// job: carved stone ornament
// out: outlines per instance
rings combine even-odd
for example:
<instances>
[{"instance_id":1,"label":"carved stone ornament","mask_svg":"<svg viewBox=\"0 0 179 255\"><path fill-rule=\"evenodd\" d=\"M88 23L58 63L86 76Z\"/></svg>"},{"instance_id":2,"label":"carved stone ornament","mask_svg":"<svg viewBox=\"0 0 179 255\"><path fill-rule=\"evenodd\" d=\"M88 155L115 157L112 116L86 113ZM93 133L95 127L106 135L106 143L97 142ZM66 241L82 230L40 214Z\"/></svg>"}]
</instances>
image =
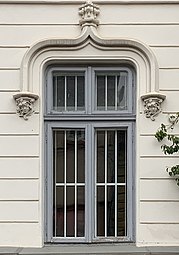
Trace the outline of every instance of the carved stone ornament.
<instances>
[{"instance_id":1,"label":"carved stone ornament","mask_svg":"<svg viewBox=\"0 0 179 255\"><path fill-rule=\"evenodd\" d=\"M16 102L17 109L16 109L18 116L24 118L24 120L28 120L28 117L32 115L34 112L34 102L38 99L38 95L28 92L21 92L19 93L14 95L13 98L14 98Z\"/></svg>"},{"instance_id":2,"label":"carved stone ornament","mask_svg":"<svg viewBox=\"0 0 179 255\"><path fill-rule=\"evenodd\" d=\"M145 95L144 95L141 97L144 103L144 114L145 114L147 118L149 118L153 121L154 121L156 116L162 111L161 105L164 100L166 96L158 93L149 93Z\"/></svg>"},{"instance_id":3,"label":"carved stone ornament","mask_svg":"<svg viewBox=\"0 0 179 255\"><path fill-rule=\"evenodd\" d=\"M79 23L82 27L87 26L92 26L97 27L99 23L99 20L98 22L97 17L100 12L99 7L91 2L92 1L87 1L86 3L82 5L79 9L79 14L80 14L82 18L79 22Z\"/></svg>"}]
</instances>

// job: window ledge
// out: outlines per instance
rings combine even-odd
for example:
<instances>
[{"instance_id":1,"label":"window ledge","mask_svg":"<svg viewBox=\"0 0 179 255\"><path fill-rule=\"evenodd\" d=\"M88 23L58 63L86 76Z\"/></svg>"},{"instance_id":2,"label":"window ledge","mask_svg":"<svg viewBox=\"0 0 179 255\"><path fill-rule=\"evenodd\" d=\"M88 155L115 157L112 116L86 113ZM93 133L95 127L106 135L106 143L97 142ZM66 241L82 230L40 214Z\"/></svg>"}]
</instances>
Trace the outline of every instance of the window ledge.
<instances>
[{"instance_id":1,"label":"window ledge","mask_svg":"<svg viewBox=\"0 0 179 255\"><path fill-rule=\"evenodd\" d=\"M117 255L144 255L148 254L152 255L173 254L178 254L178 251L179 247L165 247L167 246L159 247L136 247L135 244L131 243L121 244L116 244L112 243L110 244L75 244L77 245L72 244L46 245L42 248L0 248L0 254L4 254L8 253L10 255L10 254L19 255L36 255L40 254L47 255L60 255L65 254L72 255L76 254L81 255L85 254L94 255L110 255L114 254Z\"/></svg>"}]
</instances>

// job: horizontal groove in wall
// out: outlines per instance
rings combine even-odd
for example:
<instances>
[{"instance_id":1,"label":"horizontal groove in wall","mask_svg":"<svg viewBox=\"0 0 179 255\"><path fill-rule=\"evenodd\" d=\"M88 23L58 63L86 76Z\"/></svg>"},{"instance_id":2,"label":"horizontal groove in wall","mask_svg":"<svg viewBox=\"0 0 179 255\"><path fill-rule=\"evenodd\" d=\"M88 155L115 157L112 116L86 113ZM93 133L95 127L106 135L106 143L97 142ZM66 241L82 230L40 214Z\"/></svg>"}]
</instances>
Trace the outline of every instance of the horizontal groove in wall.
<instances>
[{"instance_id":1,"label":"horizontal groove in wall","mask_svg":"<svg viewBox=\"0 0 179 255\"><path fill-rule=\"evenodd\" d=\"M178 158L179 156L177 155L171 155L173 156L169 155L162 155L164 156L156 155L158 156L154 155L146 156L148 155L143 155L139 157L142 158L152 158L150 159L155 158Z\"/></svg>"},{"instance_id":2,"label":"horizontal groove in wall","mask_svg":"<svg viewBox=\"0 0 179 255\"><path fill-rule=\"evenodd\" d=\"M31 156L25 155L23 156L24 155L16 156L11 155L9 156L3 156L5 155L1 156L0 154L0 158L39 158L39 156Z\"/></svg>"},{"instance_id":3,"label":"horizontal groove in wall","mask_svg":"<svg viewBox=\"0 0 179 255\"><path fill-rule=\"evenodd\" d=\"M150 4L170 4L179 4L178 1L179 0L169 0L171 1L165 0L101 0L95 0L97 1L93 1L93 3L98 4L122 4L126 5L131 4L129 5L141 4L145 4L143 5ZM50 5L59 4L75 4L75 5L84 3L84 1L70 0L1 0L0 3L1 4L41 4L46 5L46 4Z\"/></svg>"},{"instance_id":4,"label":"horizontal groove in wall","mask_svg":"<svg viewBox=\"0 0 179 255\"><path fill-rule=\"evenodd\" d=\"M19 72L20 68L21 67L17 68L19 67L0 67L0 72L1 70L5 71L3 70L8 71L14 71L18 70Z\"/></svg>"},{"instance_id":5,"label":"horizontal groove in wall","mask_svg":"<svg viewBox=\"0 0 179 255\"><path fill-rule=\"evenodd\" d=\"M9 221L5 220L7 221L0 221L0 224L5 224L9 223L13 224L20 223L25 223L29 224L30 222L30 224L35 223L39 223L39 221L33 221L35 220L29 221L31 220L27 221L23 221L19 220L13 221Z\"/></svg>"},{"instance_id":6,"label":"horizontal groove in wall","mask_svg":"<svg viewBox=\"0 0 179 255\"><path fill-rule=\"evenodd\" d=\"M15 178L17 177L0 177L0 180L5 180L3 181L8 180L14 180L12 181L17 180L21 180L19 181L28 180L39 180L39 178L37 177L28 177L30 178L26 177L21 177L23 178L19 177Z\"/></svg>"},{"instance_id":7,"label":"horizontal groove in wall","mask_svg":"<svg viewBox=\"0 0 179 255\"><path fill-rule=\"evenodd\" d=\"M8 89L0 89L0 93L11 92L20 92L20 89L15 90L11 89L7 90Z\"/></svg>"},{"instance_id":8,"label":"horizontal groove in wall","mask_svg":"<svg viewBox=\"0 0 179 255\"><path fill-rule=\"evenodd\" d=\"M174 222L176 221L172 222L161 222L163 221L155 222L146 222L140 221L140 224L155 225L162 224L162 225L171 224L179 224L179 222Z\"/></svg>"},{"instance_id":9,"label":"horizontal groove in wall","mask_svg":"<svg viewBox=\"0 0 179 255\"><path fill-rule=\"evenodd\" d=\"M118 23L112 22L104 23L100 22L100 26L119 26L123 25L130 26L134 25L135 26L165 26L179 26L179 22L116 22ZM70 26L75 26L80 28L79 24L77 23L0 23L0 27L3 26L38 26Z\"/></svg>"},{"instance_id":10,"label":"horizontal groove in wall","mask_svg":"<svg viewBox=\"0 0 179 255\"><path fill-rule=\"evenodd\" d=\"M0 49L17 49L15 48L20 49L28 49L32 46L28 45L0 45ZM179 48L179 45L173 45L171 44L165 45L166 44L162 45L161 44L159 45L149 44L148 46L152 48ZM49 38L50 40L50 37Z\"/></svg>"},{"instance_id":11,"label":"horizontal groove in wall","mask_svg":"<svg viewBox=\"0 0 179 255\"><path fill-rule=\"evenodd\" d=\"M7 136L7 137L11 136L20 137L25 136L23 137L32 136L39 136L39 133L20 133L22 134L18 133L6 133L8 134L5 133L1 134L0 132L0 137L4 136L2 137Z\"/></svg>"},{"instance_id":12,"label":"horizontal groove in wall","mask_svg":"<svg viewBox=\"0 0 179 255\"><path fill-rule=\"evenodd\" d=\"M164 202L168 203L173 202L179 202L179 199L159 199L161 200L157 199L153 200L155 199L140 199L140 202L150 202L148 203L153 202Z\"/></svg>"},{"instance_id":13,"label":"horizontal groove in wall","mask_svg":"<svg viewBox=\"0 0 179 255\"><path fill-rule=\"evenodd\" d=\"M7 203L11 201L12 202L39 202L39 199L31 199L27 200L23 199L17 199L11 200L13 199L9 200L11 199L7 200L9 199L0 199L0 202L7 202Z\"/></svg>"}]
</instances>

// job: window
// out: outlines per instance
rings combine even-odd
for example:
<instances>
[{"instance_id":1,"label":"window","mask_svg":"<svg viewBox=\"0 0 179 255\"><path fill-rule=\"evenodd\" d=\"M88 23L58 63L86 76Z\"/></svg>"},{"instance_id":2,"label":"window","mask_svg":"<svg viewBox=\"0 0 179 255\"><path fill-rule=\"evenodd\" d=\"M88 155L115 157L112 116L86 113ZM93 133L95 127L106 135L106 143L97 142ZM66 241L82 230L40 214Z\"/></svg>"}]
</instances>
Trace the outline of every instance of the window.
<instances>
[{"instance_id":1,"label":"window","mask_svg":"<svg viewBox=\"0 0 179 255\"><path fill-rule=\"evenodd\" d=\"M133 237L133 199L132 195L133 189L133 137L135 118L135 110L134 103L135 99L134 84L134 72L132 68L127 67L97 67L93 66L81 67L65 67L50 67L47 71L46 97L47 101L45 119L46 132L47 180L46 242L106 242L131 241Z\"/></svg>"}]
</instances>

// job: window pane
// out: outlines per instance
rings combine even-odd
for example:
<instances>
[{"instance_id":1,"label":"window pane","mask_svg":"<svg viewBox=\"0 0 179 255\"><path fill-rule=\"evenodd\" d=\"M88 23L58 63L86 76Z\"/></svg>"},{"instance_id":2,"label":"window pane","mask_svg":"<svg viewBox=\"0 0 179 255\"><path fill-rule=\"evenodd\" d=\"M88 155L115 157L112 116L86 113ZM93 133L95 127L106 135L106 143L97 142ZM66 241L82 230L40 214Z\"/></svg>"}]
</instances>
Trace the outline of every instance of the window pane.
<instances>
[{"instance_id":1,"label":"window pane","mask_svg":"<svg viewBox=\"0 0 179 255\"><path fill-rule=\"evenodd\" d=\"M115 131L113 130L107 132L107 182L110 183L114 183L115 181Z\"/></svg>"},{"instance_id":2,"label":"window pane","mask_svg":"<svg viewBox=\"0 0 179 255\"><path fill-rule=\"evenodd\" d=\"M105 76L100 75L102 76L97 75L97 110L105 110Z\"/></svg>"},{"instance_id":3,"label":"window pane","mask_svg":"<svg viewBox=\"0 0 179 255\"><path fill-rule=\"evenodd\" d=\"M96 163L97 171L97 182L100 183L100 182L104 183L105 164L105 131L96 131L97 139L97 147L96 151L97 155L97 165Z\"/></svg>"},{"instance_id":4,"label":"window pane","mask_svg":"<svg viewBox=\"0 0 179 255\"><path fill-rule=\"evenodd\" d=\"M77 207L77 236L80 237L84 237L85 233L85 188L83 187L78 187L77 194L78 201L76 202L78 202Z\"/></svg>"},{"instance_id":5,"label":"window pane","mask_svg":"<svg viewBox=\"0 0 179 255\"><path fill-rule=\"evenodd\" d=\"M67 186L67 194L66 199L67 197L66 204L66 214L67 212L66 219L67 221L66 225L67 231L67 237L74 237L75 235L75 187L71 186Z\"/></svg>"},{"instance_id":6,"label":"window pane","mask_svg":"<svg viewBox=\"0 0 179 255\"><path fill-rule=\"evenodd\" d=\"M83 131L77 131L77 179L78 183L84 183L85 181L85 132Z\"/></svg>"},{"instance_id":7,"label":"window pane","mask_svg":"<svg viewBox=\"0 0 179 255\"><path fill-rule=\"evenodd\" d=\"M128 79L128 73L126 72L121 72L117 79L118 80L117 85L117 102L118 110L126 110L127 108L127 95Z\"/></svg>"},{"instance_id":8,"label":"window pane","mask_svg":"<svg viewBox=\"0 0 179 255\"><path fill-rule=\"evenodd\" d=\"M63 237L64 235L64 187L57 187L56 192L56 208L53 209L57 211L54 211L55 220L54 218L55 223L54 221L56 228L56 233L54 233L54 237L55 236Z\"/></svg>"},{"instance_id":9,"label":"window pane","mask_svg":"<svg viewBox=\"0 0 179 255\"><path fill-rule=\"evenodd\" d=\"M62 111L64 110L65 100L65 76L54 76L53 79L53 109L59 111L57 110Z\"/></svg>"},{"instance_id":10,"label":"window pane","mask_svg":"<svg viewBox=\"0 0 179 255\"><path fill-rule=\"evenodd\" d=\"M125 186L118 186L118 195L117 200L118 204L117 209L118 207L117 215L118 213L118 219L117 226L118 224L117 230L118 236L123 236L127 235L126 230L125 232L126 226L125 221L126 223L126 219L125 214L126 216L125 207L126 209L125 202L125 195L126 197L125 190Z\"/></svg>"},{"instance_id":11,"label":"window pane","mask_svg":"<svg viewBox=\"0 0 179 255\"><path fill-rule=\"evenodd\" d=\"M118 183L125 183L125 179L126 165L127 160L126 149L126 131L122 130L121 130L117 132L118 146L117 160L118 166L117 164L118 171L118 175L117 173L118 179Z\"/></svg>"},{"instance_id":12,"label":"window pane","mask_svg":"<svg viewBox=\"0 0 179 255\"><path fill-rule=\"evenodd\" d=\"M107 236L115 236L115 195L116 197L115 191L115 187L113 186L108 186L107 189Z\"/></svg>"},{"instance_id":13,"label":"window pane","mask_svg":"<svg viewBox=\"0 0 179 255\"><path fill-rule=\"evenodd\" d=\"M75 179L75 131L73 130L69 130L71 131L66 131L66 179L67 183L74 183Z\"/></svg>"},{"instance_id":14,"label":"window pane","mask_svg":"<svg viewBox=\"0 0 179 255\"><path fill-rule=\"evenodd\" d=\"M64 181L64 131L55 131L54 136L54 171L57 171L54 173L54 177L56 173L56 181L58 183L63 183Z\"/></svg>"},{"instance_id":15,"label":"window pane","mask_svg":"<svg viewBox=\"0 0 179 255\"><path fill-rule=\"evenodd\" d=\"M97 187L97 236L105 236L105 190L103 186L99 186L101 187Z\"/></svg>"},{"instance_id":16,"label":"window pane","mask_svg":"<svg viewBox=\"0 0 179 255\"><path fill-rule=\"evenodd\" d=\"M110 110L115 110L115 76L107 76L107 109Z\"/></svg>"},{"instance_id":17,"label":"window pane","mask_svg":"<svg viewBox=\"0 0 179 255\"><path fill-rule=\"evenodd\" d=\"M77 79L77 85L78 83L77 90L77 110L81 111L85 110L85 77L83 76L78 76Z\"/></svg>"},{"instance_id":18,"label":"window pane","mask_svg":"<svg viewBox=\"0 0 179 255\"><path fill-rule=\"evenodd\" d=\"M67 76L67 111L74 111L75 109L75 76Z\"/></svg>"}]
</instances>

